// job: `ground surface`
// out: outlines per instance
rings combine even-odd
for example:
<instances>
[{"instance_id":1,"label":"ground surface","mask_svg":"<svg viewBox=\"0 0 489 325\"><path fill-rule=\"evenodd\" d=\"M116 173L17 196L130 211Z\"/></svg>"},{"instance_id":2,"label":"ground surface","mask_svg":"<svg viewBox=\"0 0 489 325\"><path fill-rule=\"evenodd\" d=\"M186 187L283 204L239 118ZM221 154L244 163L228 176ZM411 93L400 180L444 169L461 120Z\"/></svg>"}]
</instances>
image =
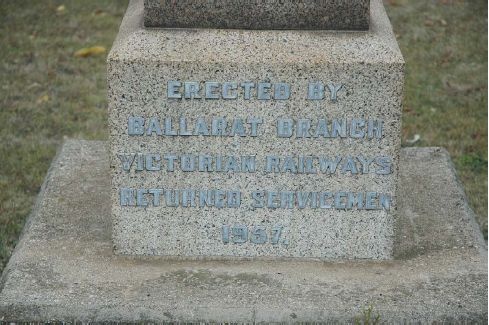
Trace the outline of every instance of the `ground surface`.
<instances>
[{"instance_id":1,"label":"ground surface","mask_svg":"<svg viewBox=\"0 0 489 325\"><path fill-rule=\"evenodd\" d=\"M81 49L99 46L109 49L115 36L126 5L126 1L101 0L38 1L34 0L5 0L0 3L1 22L0 27L0 76L0 156L2 160L0 171L0 271L4 267L15 245L56 149L65 137L88 139L105 139L107 135L106 126L105 54L100 47L74 55ZM485 235L487 236L487 3L483 0L472 1L450 0L387 0L386 5L407 63L403 139L404 146L445 146L450 152ZM410 142L417 134L421 138L414 143Z\"/></svg>"}]
</instances>

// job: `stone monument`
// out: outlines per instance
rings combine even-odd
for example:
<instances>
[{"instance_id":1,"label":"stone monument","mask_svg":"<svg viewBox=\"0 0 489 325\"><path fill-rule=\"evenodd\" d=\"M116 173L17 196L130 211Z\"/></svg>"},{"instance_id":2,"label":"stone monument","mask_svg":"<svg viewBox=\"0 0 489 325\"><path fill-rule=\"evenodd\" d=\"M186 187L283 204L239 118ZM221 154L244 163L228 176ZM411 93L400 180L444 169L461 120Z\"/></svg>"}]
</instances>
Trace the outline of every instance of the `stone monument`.
<instances>
[{"instance_id":1,"label":"stone monument","mask_svg":"<svg viewBox=\"0 0 489 325\"><path fill-rule=\"evenodd\" d=\"M112 177L112 212L114 224L113 236L116 252L123 254L199 257L285 257L335 259L339 258L392 259L393 234L400 145L400 121L404 62L382 5L374 2L371 7L371 28L363 31L343 33L318 31L203 29L146 29L132 16L126 17L108 59L110 150ZM341 19L325 19L334 30L336 21L369 21L366 1L345 1L340 9ZM178 10L171 2L146 1L145 21L154 20L154 2L160 5L160 11ZM253 8L280 15L289 6L273 1L265 1ZM303 1L310 7L327 8L327 12L336 12L336 1ZM230 12L243 10L238 0L222 6ZM208 12L201 5L206 1L189 1L188 7ZM143 11L142 3L133 2L128 12ZM292 6L299 6L297 1L284 1ZM187 20L195 12L189 9Z\"/></svg>"},{"instance_id":2,"label":"stone monument","mask_svg":"<svg viewBox=\"0 0 489 325\"><path fill-rule=\"evenodd\" d=\"M265 322L370 322L368 314L384 323L487 322L487 249L445 150L438 148L400 148L400 136L404 62L381 0L322 1L314 0L131 0L108 60L109 142L67 140L54 161L22 237L0 280L0 321L49 322L207 322L216 323Z\"/></svg>"}]
</instances>

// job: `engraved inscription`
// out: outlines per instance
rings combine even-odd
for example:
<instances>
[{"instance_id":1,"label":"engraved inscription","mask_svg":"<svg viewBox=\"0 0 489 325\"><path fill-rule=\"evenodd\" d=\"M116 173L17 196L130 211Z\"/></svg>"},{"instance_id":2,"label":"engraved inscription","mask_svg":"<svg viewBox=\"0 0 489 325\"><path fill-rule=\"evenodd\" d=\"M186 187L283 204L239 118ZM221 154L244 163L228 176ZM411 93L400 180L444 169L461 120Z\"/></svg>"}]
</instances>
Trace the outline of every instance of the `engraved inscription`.
<instances>
[{"instance_id":1,"label":"engraved inscription","mask_svg":"<svg viewBox=\"0 0 489 325\"><path fill-rule=\"evenodd\" d=\"M272 191L258 190L245 194L238 190L202 189L177 189L155 188L150 189L136 188L121 188L120 193L120 206L125 207L167 207L200 208L210 207L219 208L239 208L243 204L254 209L264 208L271 209L314 209L357 210L390 210L391 204L391 195L384 193L371 192L325 191L318 192L296 191Z\"/></svg>"},{"instance_id":2,"label":"engraved inscription","mask_svg":"<svg viewBox=\"0 0 489 325\"><path fill-rule=\"evenodd\" d=\"M204 114L194 116L184 110L180 111L150 116L132 115L127 117L127 136L139 142L149 141L153 143L165 137L189 139L183 141L233 142L237 149L241 143L252 143L256 141L270 141L279 147L281 143L298 147L313 142L316 147L324 146L324 152L290 152L285 150L261 151L257 154L237 154L245 151L220 150L212 153L213 145L204 151L181 152L169 145L160 152L141 146L133 152L117 152L120 171L128 177L142 179L151 175L160 182L150 188L121 186L118 190L120 208L125 209L148 209L157 208L175 211L182 209L244 209L248 211L273 210L304 210L372 211L390 211L393 204L392 194L355 184L355 189L343 188L340 182L346 179L351 180L353 184L359 180L383 181L395 172L394 158L382 151L382 142L389 127L384 122L385 115L370 116L361 111L344 114L336 108L333 116L325 111L314 117L292 115L288 109L287 114L276 115L236 112L215 116ZM324 107L337 106L350 92L343 83L331 80L322 81L314 80L300 86L281 81L273 82L267 79L263 81L211 81L169 80L164 91L170 105L189 100L194 106L205 100L223 103L230 101L286 101L298 98L303 101L318 102L318 105L310 105L311 109L320 109L319 101L329 101ZM284 227L280 225L258 225L226 224L221 227L221 239L223 245L281 245L286 247L290 244L284 238ZM179 186L165 184L165 177L175 177L182 172L189 177L209 173L208 177L219 181L221 177L231 178L233 174L246 173L241 179L257 179L258 183L244 191L239 183L229 188L174 188ZM264 186L259 183L260 177L311 177L310 175L327 178L324 188L306 190L300 182L290 182L290 188ZM327 148L332 144L353 148L337 153ZM369 150L361 150L362 144L368 144ZM277 108L287 103L275 103Z\"/></svg>"},{"instance_id":3,"label":"engraved inscription","mask_svg":"<svg viewBox=\"0 0 489 325\"><path fill-rule=\"evenodd\" d=\"M281 244L286 245L288 244L287 240L281 240L282 233L284 227L280 225L276 225L269 229L264 226L254 226L250 227L243 225L222 225L222 242L225 244L243 244L248 242L255 244L261 245L269 243L273 245Z\"/></svg>"},{"instance_id":4,"label":"engraved inscription","mask_svg":"<svg viewBox=\"0 0 489 325\"><path fill-rule=\"evenodd\" d=\"M235 100L239 99L250 100L254 99L259 100L287 100L291 99L291 85L287 83L255 82L249 81L239 82L235 81L229 82L205 81L206 82L190 81L182 81L172 80L167 83L167 99L192 100L196 99L213 100L221 99L226 100ZM328 99L334 102L338 100L338 93L344 88L343 84L339 83L317 81L309 83L308 88L308 92L304 97L309 100L321 100Z\"/></svg>"},{"instance_id":5,"label":"engraved inscription","mask_svg":"<svg viewBox=\"0 0 489 325\"><path fill-rule=\"evenodd\" d=\"M162 118L154 117L130 116L128 120L128 136L169 136L173 137L180 136L187 136L246 137L257 137L262 135L261 130L265 122L262 117L254 117L228 119L221 117L206 118L202 117L192 118L182 117L176 118L168 117ZM384 126L383 120L372 118L324 118L313 120L304 118L296 119L283 117L265 127L276 127L276 134L278 138L294 138L329 139L342 138L365 139L382 139Z\"/></svg>"},{"instance_id":6,"label":"engraved inscription","mask_svg":"<svg viewBox=\"0 0 489 325\"><path fill-rule=\"evenodd\" d=\"M297 174L324 174L331 175L335 174L348 175L366 174L387 175L392 173L392 159L387 156L365 156L361 155L351 156L279 156L267 155L260 160L255 156L227 156L199 154L187 154L179 155L171 153L150 153L144 154L138 153L118 154L122 169L127 172L134 171L139 172L143 171L154 172L174 172L178 170L185 172L250 173L261 172L266 174L270 173Z\"/></svg>"},{"instance_id":7,"label":"engraved inscription","mask_svg":"<svg viewBox=\"0 0 489 325\"><path fill-rule=\"evenodd\" d=\"M146 118L139 116L132 116L128 118L128 135L133 136L217 136L221 137L225 136L230 137L238 136L245 137L245 136L256 137L259 135L259 128L263 123L263 119L258 117L250 117L246 119L236 118L231 120L221 117L212 118L211 120L201 117L198 118L193 121L185 117L180 117L177 119L167 117L161 120L157 117Z\"/></svg>"}]
</instances>

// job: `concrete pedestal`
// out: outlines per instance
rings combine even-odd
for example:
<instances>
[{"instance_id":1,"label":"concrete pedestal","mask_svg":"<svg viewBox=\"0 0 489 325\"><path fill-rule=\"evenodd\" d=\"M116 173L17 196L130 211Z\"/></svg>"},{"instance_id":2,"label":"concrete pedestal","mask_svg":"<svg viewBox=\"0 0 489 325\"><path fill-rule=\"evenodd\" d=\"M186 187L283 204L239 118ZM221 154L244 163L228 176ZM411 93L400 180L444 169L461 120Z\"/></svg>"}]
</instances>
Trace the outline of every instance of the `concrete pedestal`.
<instances>
[{"instance_id":1,"label":"concrete pedestal","mask_svg":"<svg viewBox=\"0 0 489 325\"><path fill-rule=\"evenodd\" d=\"M472 323L487 323L487 253L485 245L446 151L438 148L411 148L402 150L400 164L399 217L396 228L395 261L359 261L331 262L287 260L171 260L158 257L126 257L114 255L111 237L109 164L106 144L102 142L67 141L55 159L21 239L2 277L0 284L0 321L100 321L241 322L289 322L332 321L345 322L364 321L362 314L371 305L381 321L386 323L449 321L464 321Z\"/></svg>"},{"instance_id":2,"label":"concrete pedestal","mask_svg":"<svg viewBox=\"0 0 489 325\"><path fill-rule=\"evenodd\" d=\"M144 13L143 0L131 0L108 59L107 66L112 204L113 237L116 253L126 255L184 256L200 258L224 256L341 259L392 259L393 252L394 209L397 205L404 62L382 2L371 0L371 29L367 32L287 30L175 29L148 29L143 27ZM224 238L223 227L250 235L237 236L239 244ZM268 237L258 244L249 239L256 228ZM219 203L233 201L231 193L239 197L239 204ZM250 168L225 166L243 166L243 161L253 161ZM254 136L249 121L257 121ZM333 1L352 4L357 1ZM156 129L147 131L151 124ZM245 91L247 83L251 90Z\"/></svg>"}]
</instances>

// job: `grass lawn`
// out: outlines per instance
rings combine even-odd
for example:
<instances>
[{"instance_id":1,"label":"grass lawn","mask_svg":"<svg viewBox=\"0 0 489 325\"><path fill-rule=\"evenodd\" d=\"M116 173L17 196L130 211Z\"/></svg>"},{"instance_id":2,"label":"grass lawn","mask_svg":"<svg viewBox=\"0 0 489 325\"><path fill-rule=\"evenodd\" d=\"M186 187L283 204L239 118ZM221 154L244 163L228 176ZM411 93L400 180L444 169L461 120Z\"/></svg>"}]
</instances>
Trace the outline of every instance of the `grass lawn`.
<instances>
[{"instance_id":1,"label":"grass lawn","mask_svg":"<svg viewBox=\"0 0 489 325\"><path fill-rule=\"evenodd\" d=\"M0 4L0 40L1 74L0 103L0 154L2 165L0 169L0 272L6 264L33 204L49 165L64 137L87 139L105 139L107 135L106 112L105 53L84 57L73 55L80 49L96 46L109 50L126 6L126 1L102 0L3 0ZM480 0L463 1L459 0L387 0L386 5L407 64L403 128L403 142L405 146L444 146L450 151L473 208L487 238L487 2Z\"/></svg>"},{"instance_id":2,"label":"grass lawn","mask_svg":"<svg viewBox=\"0 0 489 325\"><path fill-rule=\"evenodd\" d=\"M487 0L386 0L387 10L406 62L406 79L403 118L403 146L441 146L447 148L450 153L471 205L476 214L480 225L487 240L487 231L488 200L487 191L487 147L487 68ZM412 145L412 142L417 134L421 139Z\"/></svg>"}]
</instances>

